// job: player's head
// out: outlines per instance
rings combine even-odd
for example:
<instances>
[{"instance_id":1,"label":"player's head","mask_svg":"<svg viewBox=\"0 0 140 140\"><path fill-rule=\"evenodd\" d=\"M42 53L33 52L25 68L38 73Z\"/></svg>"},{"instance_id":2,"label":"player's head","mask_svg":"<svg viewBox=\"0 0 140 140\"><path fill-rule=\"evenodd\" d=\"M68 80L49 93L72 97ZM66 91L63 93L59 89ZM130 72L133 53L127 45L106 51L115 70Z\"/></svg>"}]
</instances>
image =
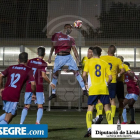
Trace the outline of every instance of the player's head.
<instances>
[{"instance_id":1,"label":"player's head","mask_svg":"<svg viewBox=\"0 0 140 140\"><path fill-rule=\"evenodd\" d=\"M108 54L114 55L115 51L116 53L116 49L115 45L110 45L108 49Z\"/></svg>"},{"instance_id":2,"label":"player's head","mask_svg":"<svg viewBox=\"0 0 140 140\"><path fill-rule=\"evenodd\" d=\"M45 56L45 47L44 46L40 46L37 48L37 52L38 56L43 57Z\"/></svg>"},{"instance_id":3,"label":"player's head","mask_svg":"<svg viewBox=\"0 0 140 140\"><path fill-rule=\"evenodd\" d=\"M27 63L28 59L28 53L24 52L23 52L19 54L19 63Z\"/></svg>"},{"instance_id":4,"label":"player's head","mask_svg":"<svg viewBox=\"0 0 140 140\"><path fill-rule=\"evenodd\" d=\"M92 58L93 57L93 53L92 48L94 47L89 47L88 50L88 54L87 55L88 59Z\"/></svg>"},{"instance_id":5,"label":"player's head","mask_svg":"<svg viewBox=\"0 0 140 140\"><path fill-rule=\"evenodd\" d=\"M64 27L64 29L67 35L71 33L72 31L72 25L70 24L65 24Z\"/></svg>"},{"instance_id":6,"label":"player's head","mask_svg":"<svg viewBox=\"0 0 140 140\"><path fill-rule=\"evenodd\" d=\"M129 62L125 62L123 63L130 67L130 63Z\"/></svg>"},{"instance_id":7,"label":"player's head","mask_svg":"<svg viewBox=\"0 0 140 140\"><path fill-rule=\"evenodd\" d=\"M91 47L91 48L93 52L93 57L100 57L101 55L102 49L98 46L94 46L96 47Z\"/></svg>"},{"instance_id":8,"label":"player's head","mask_svg":"<svg viewBox=\"0 0 140 140\"><path fill-rule=\"evenodd\" d=\"M117 56L117 58L120 58L123 63L124 59L123 56Z\"/></svg>"}]
</instances>

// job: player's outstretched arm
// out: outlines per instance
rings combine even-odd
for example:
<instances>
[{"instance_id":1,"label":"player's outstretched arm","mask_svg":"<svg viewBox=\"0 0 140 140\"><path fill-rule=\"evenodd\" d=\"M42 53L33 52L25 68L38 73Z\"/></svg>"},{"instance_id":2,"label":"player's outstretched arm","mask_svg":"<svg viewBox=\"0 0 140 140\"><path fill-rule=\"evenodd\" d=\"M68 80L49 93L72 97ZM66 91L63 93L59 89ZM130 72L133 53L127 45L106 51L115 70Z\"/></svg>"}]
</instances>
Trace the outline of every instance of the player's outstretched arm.
<instances>
[{"instance_id":1,"label":"player's outstretched arm","mask_svg":"<svg viewBox=\"0 0 140 140\"><path fill-rule=\"evenodd\" d=\"M49 56L48 63L51 63L51 59L55 46L55 42L52 42L52 45Z\"/></svg>"},{"instance_id":2,"label":"player's outstretched arm","mask_svg":"<svg viewBox=\"0 0 140 140\"><path fill-rule=\"evenodd\" d=\"M53 89L55 89L55 85L51 83L51 82L45 72L42 72L42 76L45 81L50 84Z\"/></svg>"},{"instance_id":3,"label":"player's outstretched arm","mask_svg":"<svg viewBox=\"0 0 140 140\"><path fill-rule=\"evenodd\" d=\"M76 59L79 65L80 60L79 59L78 50L77 52L76 46L72 46L72 49L74 53Z\"/></svg>"}]
</instances>

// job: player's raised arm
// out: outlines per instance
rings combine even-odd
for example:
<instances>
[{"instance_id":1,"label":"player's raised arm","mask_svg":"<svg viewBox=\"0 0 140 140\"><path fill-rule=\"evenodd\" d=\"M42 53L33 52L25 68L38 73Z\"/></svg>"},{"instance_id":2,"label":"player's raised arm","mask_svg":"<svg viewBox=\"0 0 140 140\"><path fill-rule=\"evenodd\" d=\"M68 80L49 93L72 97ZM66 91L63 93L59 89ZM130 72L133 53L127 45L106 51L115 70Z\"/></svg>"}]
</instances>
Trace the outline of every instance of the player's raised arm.
<instances>
[{"instance_id":1,"label":"player's raised arm","mask_svg":"<svg viewBox=\"0 0 140 140\"><path fill-rule=\"evenodd\" d=\"M72 46L72 49L74 53L76 59L78 63L80 62L78 52L76 48L76 46Z\"/></svg>"},{"instance_id":2,"label":"player's raised arm","mask_svg":"<svg viewBox=\"0 0 140 140\"><path fill-rule=\"evenodd\" d=\"M48 63L51 63L51 58L55 47L55 43L57 42L52 42L52 46L50 52L48 60Z\"/></svg>"},{"instance_id":3,"label":"player's raised arm","mask_svg":"<svg viewBox=\"0 0 140 140\"><path fill-rule=\"evenodd\" d=\"M56 33L52 36L51 41L52 39L52 45L49 56L48 61L48 63L51 63L51 58L56 45L56 43L58 40L57 33Z\"/></svg>"}]
</instances>

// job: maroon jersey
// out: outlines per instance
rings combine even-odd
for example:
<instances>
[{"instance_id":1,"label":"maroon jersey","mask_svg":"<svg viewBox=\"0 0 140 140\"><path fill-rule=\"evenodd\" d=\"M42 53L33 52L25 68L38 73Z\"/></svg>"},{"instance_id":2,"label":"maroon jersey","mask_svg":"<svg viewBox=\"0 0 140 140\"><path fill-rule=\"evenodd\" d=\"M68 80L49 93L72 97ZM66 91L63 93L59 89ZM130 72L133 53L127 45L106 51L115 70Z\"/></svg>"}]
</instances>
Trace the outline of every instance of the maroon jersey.
<instances>
[{"instance_id":1,"label":"maroon jersey","mask_svg":"<svg viewBox=\"0 0 140 140\"><path fill-rule=\"evenodd\" d=\"M125 76L125 82L127 86L127 90L128 94L130 93L131 95L131 93L139 95L139 88L136 81L137 79L137 78L135 75L133 79L129 74L126 73Z\"/></svg>"},{"instance_id":2,"label":"maroon jersey","mask_svg":"<svg viewBox=\"0 0 140 140\"><path fill-rule=\"evenodd\" d=\"M18 102L20 97L20 94L22 87L26 81L31 82L31 81L35 81L33 74L33 72L31 68L22 64L18 64L20 65L14 65L9 67L4 71L2 73L3 76L7 77L7 81L4 89L2 93L2 100L4 100L14 102Z\"/></svg>"},{"instance_id":3,"label":"maroon jersey","mask_svg":"<svg viewBox=\"0 0 140 140\"><path fill-rule=\"evenodd\" d=\"M55 54L59 53L60 52L70 52L71 51L71 47L74 46L75 46L75 42L74 38L68 35L61 33L63 32L57 32L59 33L55 33L52 37L52 42L56 42L55 47Z\"/></svg>"},{"instance_id":4,"label":"maroon jersey","mask_svg":"<svg viewBox=\"0 0 140 140\"><path fill-rule=\"evenodd\" d=\"M43 92L43 81L42 72L46 72L47 64L45 61L39 58L33 58L35 59L31 59L29 60L27 65L32 68L34 75L36 83L36 92ZM28 82L26 85L26 92L32 92L31 87L31 86Z\"/></svg>"}]
</instances>

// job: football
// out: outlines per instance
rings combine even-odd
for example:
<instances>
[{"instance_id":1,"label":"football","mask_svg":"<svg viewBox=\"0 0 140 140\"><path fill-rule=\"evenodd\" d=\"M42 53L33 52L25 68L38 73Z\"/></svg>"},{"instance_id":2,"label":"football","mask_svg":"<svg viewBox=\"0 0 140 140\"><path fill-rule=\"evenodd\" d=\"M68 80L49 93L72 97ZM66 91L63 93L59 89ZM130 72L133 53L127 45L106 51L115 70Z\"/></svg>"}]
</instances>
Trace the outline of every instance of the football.
<instances>
[{"instance_id":1,"label":"football","mask_svg":"<svg viewBox=\"0 0 140 140\"><path fill-rule=\"evenodd\" d=\"M74 22L74 27L77 28L81 28L82 26L82 21L80 20L78 20Z\"/></svg>"}]
</instances>

